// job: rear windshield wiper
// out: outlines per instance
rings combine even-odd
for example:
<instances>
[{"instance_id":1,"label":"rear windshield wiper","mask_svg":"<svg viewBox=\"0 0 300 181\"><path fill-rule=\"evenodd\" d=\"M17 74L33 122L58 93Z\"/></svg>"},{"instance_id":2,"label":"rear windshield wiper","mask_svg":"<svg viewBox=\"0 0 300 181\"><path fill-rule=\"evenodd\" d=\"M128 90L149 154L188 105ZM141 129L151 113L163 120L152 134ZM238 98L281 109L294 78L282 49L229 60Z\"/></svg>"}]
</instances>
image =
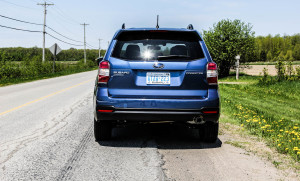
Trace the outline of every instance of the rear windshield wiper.
<instances>
[{"instance_id":1,"label":"rear windshield wiper","mask_svg":"<svg viewBox=\"0 0 300 181\"><path fill-rule=\"evenodd\" d=\"M166 60L170 59L183 58L191 58L189 56L181 55L171 55L167 56L159 56L158 55L157 60Z\"/></svg>"}]
</instances>

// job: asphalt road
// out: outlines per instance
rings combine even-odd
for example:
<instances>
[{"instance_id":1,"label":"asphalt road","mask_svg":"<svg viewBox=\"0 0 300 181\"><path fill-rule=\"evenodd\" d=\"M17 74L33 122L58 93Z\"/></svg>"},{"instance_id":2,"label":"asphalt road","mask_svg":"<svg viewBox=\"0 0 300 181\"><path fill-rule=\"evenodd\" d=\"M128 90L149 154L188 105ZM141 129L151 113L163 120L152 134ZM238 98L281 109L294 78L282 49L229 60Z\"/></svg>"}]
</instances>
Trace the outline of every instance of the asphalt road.
<instances>
[{"instance_id":1,"label":"asphalt road","mask_svg":"<svg viewBox=\"0 0 300 181\"><path fill-rule=\"evenodd\" d=\"M130 126L125 128L117 128L113 130L113 137L111 141L103 142L94 142L93 132L92 95L96 71L92 71L62 77L9 86L0 88L0 180L90 180L162 180L273 180L281 177L273 166L252 155L246 154L244 150L222 143L223 135L216 143L210 144L202 143L197 140L197 132L180 125L173 125L161 124Z\"/></svg>"}]
</instances>

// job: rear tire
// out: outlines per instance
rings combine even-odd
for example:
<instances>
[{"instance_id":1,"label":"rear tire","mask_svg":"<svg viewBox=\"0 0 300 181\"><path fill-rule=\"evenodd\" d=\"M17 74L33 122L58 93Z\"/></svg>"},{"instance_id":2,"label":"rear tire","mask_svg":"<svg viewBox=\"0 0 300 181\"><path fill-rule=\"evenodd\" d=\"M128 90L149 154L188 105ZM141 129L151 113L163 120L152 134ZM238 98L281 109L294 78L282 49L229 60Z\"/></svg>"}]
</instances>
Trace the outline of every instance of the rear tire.
<instances>
[{"instance_id":1,"label":"rear tire","mask_svg":"<svg viewBox=\"0 0 300 181\"><path fill-rule=\"evenodd\" d=\"M216 141L218 137L218 135L219 123L216 123L208 122L206 123L202 125L200 125L199 129L198 127L199 132L200 140L206 142L212 143Z\"/></svg>"},{"instance_id":2,"label":"rear tire","mask_svg":"<svg viewBox=\"0 0 300 181\"><path fill-rule=\"evenodd\" d=\"M95 141L102 141L109 140L111 137L112 131L112 127L110 122L106 122L100 121L98 122L94 120L94 131Z\"/></svg>"}]
</instances>

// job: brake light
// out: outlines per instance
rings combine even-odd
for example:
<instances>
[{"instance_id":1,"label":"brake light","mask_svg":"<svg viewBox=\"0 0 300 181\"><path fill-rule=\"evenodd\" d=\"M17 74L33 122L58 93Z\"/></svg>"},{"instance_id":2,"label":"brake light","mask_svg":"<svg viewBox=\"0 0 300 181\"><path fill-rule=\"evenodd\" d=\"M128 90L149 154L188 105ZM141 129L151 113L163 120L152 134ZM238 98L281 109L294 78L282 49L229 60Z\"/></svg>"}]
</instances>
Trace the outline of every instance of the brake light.
<instances>
[{"instance_id":1,"label":"brake light","mask_svg":"<svg viewBox=\"0 0 300 181\"><path fill-rule=\"evenodd\" d=\"M207 81L209 85L214 85L218 83L218 77L217 64L211 62L207 64Z\"/></svg>"},{"instance_id":2,"label":"brake light","mask_svg":"<svg viewBox=\"0 0 300 181\"><path fill-rule=\"evenodd\" d=\"M101 63L100 61L99 67L98 82L99 83L107 83L110 77L109 74L110 76L110 65L108 61L102 61Z\"/></svg>"}]
</instances>

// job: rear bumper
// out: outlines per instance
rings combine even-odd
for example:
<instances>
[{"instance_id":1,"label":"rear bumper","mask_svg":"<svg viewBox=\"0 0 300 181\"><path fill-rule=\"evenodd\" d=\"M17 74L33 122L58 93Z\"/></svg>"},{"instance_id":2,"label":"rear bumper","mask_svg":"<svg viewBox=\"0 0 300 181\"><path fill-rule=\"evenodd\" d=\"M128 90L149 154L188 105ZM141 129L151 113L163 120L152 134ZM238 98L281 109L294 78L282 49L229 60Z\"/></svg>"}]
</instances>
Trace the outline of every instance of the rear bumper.
<instances>
[{"instance_id":1,"label":"rear bumper","mask_svg":"<svg viewBox=\"0 0 300 181\"><path fill-rule=\"evenodd\" d=\"M218 122L219 116L219 108L212 108L194 109L193 110L189 109L136 109L124 108L120 109L120 108L115 109L114 107L110 106L101 106L96 108L95 113L95 117L97 121L117 121L136 122L150 122L163 121L184 122L191 121L196 118L200 118L205 122ZM99 112L99 110L111 110L114 112ZM206 111L214 111L217 113L210 114L212 113L207 114Z\"/></svg>"},{"instance_id":2,"label":"rear bumper","mask_svg":"<svg viewBox=\"0 0 300 181\"><path fill-rule=\"evenodd\" d=\"M219 110L220 106L218 89L208 89L208 97L203 99L148 99L138 98L134 99L118 98L112 98L107 95L107 88L102 87L95 90L94 101L94 116L97 121L103 120L104 121L122 121L126 120L128 122L144 122L163 121L167 121L184 122L191 121L195 118L199 117L203 117L203 121L208 122L208 121L217 123L220 115ZM204 111L207 110L212 110L217 111L217 113L211 114L205 114ZM112 110L112 112L99 112L100 109Z\"/></svg>"}]
</instances>

